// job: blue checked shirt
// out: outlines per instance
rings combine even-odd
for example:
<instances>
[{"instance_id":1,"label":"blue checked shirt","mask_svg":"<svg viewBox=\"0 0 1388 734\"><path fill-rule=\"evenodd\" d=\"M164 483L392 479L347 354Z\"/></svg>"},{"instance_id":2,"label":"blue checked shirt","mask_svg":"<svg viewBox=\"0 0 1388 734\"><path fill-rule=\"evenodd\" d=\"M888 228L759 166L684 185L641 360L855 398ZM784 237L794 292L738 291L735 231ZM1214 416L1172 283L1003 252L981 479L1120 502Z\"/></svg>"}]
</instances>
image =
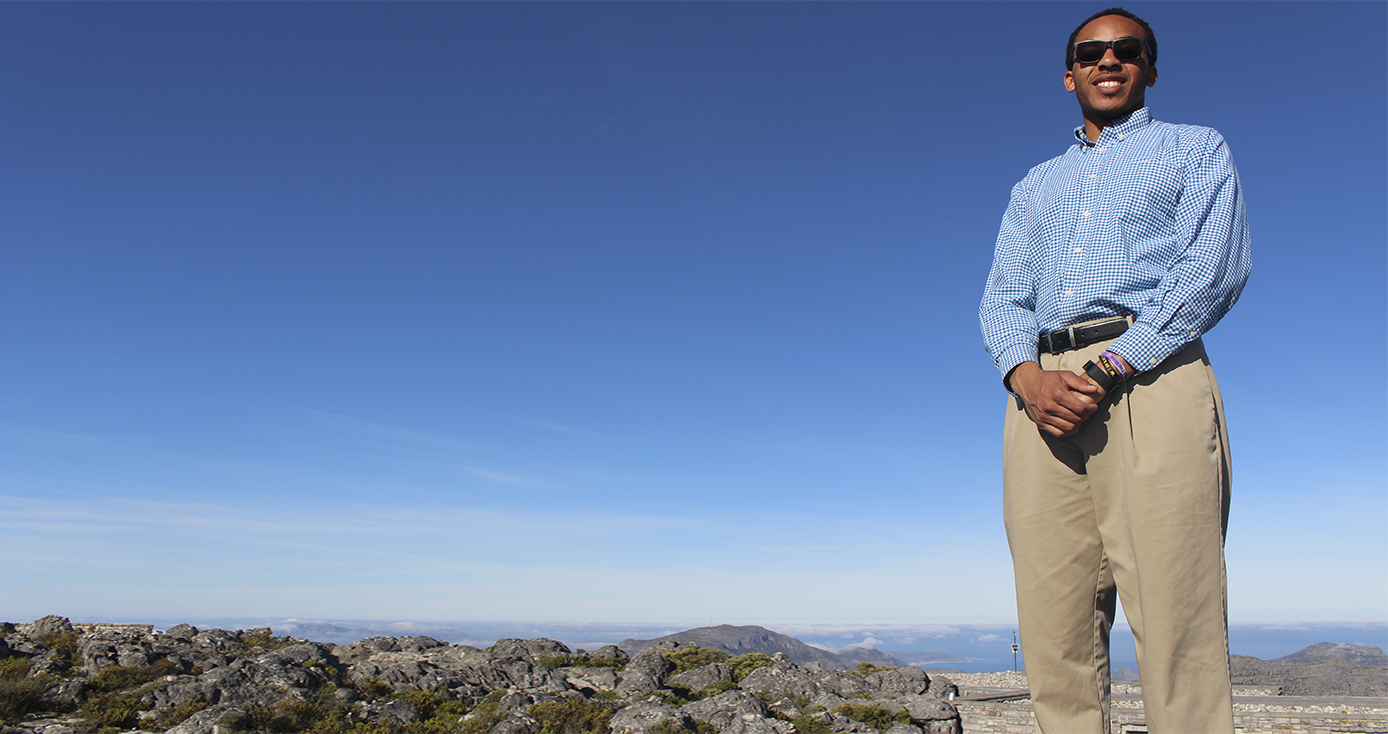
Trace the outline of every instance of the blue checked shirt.
<instances>
[{"instance_id":1,"label":"blue checked shirt","mask_svg":"<svg viewBox=\"0 0 1388 734\"><path fill-rule=\"evenodd\" d=\"M1057 157L1035 167L1014 187L1003 219L980 310L980 323L987 348L1004 380L1019 363L1037 360L1039 335L1095 319L1132 315L1136 321L1110 348L1139 371L1153 367L1213 327L1236 301L1252 268L1247 218L1237 174L1226 143L1217 131L1204 127L1159 122L1143 107L1102 130L1099 139L1091 144L1080 127L1074 133L1079 142Z\"/></svg>"}]
</instances>

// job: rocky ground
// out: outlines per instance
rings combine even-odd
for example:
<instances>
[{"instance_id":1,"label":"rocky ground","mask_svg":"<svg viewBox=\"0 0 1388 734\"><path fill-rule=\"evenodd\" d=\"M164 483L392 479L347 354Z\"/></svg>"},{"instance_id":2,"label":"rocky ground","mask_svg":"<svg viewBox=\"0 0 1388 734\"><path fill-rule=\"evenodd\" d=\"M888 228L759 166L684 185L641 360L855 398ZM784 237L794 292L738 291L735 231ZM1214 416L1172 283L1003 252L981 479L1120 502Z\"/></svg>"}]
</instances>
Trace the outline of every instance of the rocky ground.
<instances>
[{"instance_id":1,"label":"rocky ground","mask_svg":"<svg viewBox=\"0 0 1388 734\"><path fill-rule=\"evenodd\" d=\"M1296 702L1277 702L1274 696L1267 696L1258 701L1235 700L1235 711L1249 712L1310 713L1332 713L1374 715L1388 715L1388 707L1383 706L1381 699L1366 699L1364 703L1355 702L1353 697L1337 697L1332 701L1328 696L1324 702L1310 702L1300 699ZM1028 686L1026 672L1007 671L995 673L951 673L950 678L964 694L994 689L1005 690L1025 690ZM1142 708L1140 684L1124 683L1114 683L1111 688L1114 697L1113 706L1120 708ZM1237 688L1235 694L1236 699L1241 697Z\"/></svg>"},{"instance_id":2,"label":"rocky ground","mask_svg":"<svg viewBox=\"0 0 1388 734\"><path fill-rule=\"evenodd\" d=\"M946 699L956 690L948 678L909 668L882 669L865 663L852 672L797 665L785 655L733 654L673 641L656 642L632 657L613 645L586 653L547 639L505 639L484 650L422 637L377 637L337 646L273 635L269 629L228 631L180 625L159 633L138 625L76 627L62 617L46 617L29 624L0 626L0 733L165 732L172 734L223 734L234 731L369 734L823 734L961 734L959 713Z\"/></svg>"}]
</instances>

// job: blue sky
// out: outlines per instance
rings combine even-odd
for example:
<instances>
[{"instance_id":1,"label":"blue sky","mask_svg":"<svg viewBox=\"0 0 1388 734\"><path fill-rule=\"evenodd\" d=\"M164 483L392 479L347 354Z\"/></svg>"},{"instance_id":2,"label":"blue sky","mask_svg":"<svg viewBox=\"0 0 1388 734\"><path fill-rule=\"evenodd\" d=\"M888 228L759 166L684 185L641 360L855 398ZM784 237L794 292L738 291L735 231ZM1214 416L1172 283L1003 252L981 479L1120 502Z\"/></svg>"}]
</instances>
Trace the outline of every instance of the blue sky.
<instances>
[{"instance_id":1,"label":"blue sky","mask_svg":"<svg viewBox=\"0 0 1388 734\"><path fill-rule=\"evenodd\" d=\"M1001 387L979 339L976 310L1008 190L1031 166L1063 151L1080 113L1061 85L1063 40L1098 4L1070 3L3 3L0 17L0 618L24 621L50 612L85 619L257 616L350 619L526 619L716 623L1008 623L1015 615L1000 503ZM1232 618L1388 618L1388 390L1380 370L1388 356L1388 60L1385 3L1133 3L1158 32L1160 81L1147 97L1157 119L1212 125L1226 135L1240 171L1254 235L1254 273L1240 303L1207 338L1231 424L1236 479L1228 551Z\"/></svg>"}]
</instances>

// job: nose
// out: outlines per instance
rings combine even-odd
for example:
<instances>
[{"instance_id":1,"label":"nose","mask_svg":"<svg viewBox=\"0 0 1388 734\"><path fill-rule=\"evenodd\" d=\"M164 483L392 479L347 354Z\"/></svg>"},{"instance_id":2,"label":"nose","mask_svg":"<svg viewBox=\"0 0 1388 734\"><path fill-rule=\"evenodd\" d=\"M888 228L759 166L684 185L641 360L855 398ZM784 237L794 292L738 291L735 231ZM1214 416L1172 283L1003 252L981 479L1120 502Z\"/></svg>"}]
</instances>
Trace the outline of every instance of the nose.
<instances>
[{"instance_id":1,"label":"nose","mask_svg":"<svg viewBox=\"0 0 1388 734\"><path fill-rule=\"evenodd\" d=\"M1112 48L1107 48L1104 55L1097 63L1098 68L1103 69L1121 69L1123 63L1118 60Z\"/></svg>"}]
</instances>

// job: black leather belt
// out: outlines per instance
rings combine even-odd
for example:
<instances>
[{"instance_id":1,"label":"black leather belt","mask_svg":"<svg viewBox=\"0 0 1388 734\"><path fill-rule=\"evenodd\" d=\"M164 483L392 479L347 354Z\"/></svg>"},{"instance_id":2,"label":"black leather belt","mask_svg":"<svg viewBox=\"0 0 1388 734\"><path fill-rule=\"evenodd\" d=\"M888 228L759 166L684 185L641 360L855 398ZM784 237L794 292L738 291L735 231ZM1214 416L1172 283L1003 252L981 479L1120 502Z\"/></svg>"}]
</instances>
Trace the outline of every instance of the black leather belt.
<instances>
[{"instance_id":1,"label":"black leather belt","mask_svg":"<svg viewBox=\"0 0 1388 734\"><path fill-rule=\"evenodd\" d=\"M1114 319L1097 323L1072 327L1040 336L1038 348L1040 352L1055 354L1079 348L1121 335L1130 327L1130 317L1118 317Z\"/></svg>"}]
</instances>

